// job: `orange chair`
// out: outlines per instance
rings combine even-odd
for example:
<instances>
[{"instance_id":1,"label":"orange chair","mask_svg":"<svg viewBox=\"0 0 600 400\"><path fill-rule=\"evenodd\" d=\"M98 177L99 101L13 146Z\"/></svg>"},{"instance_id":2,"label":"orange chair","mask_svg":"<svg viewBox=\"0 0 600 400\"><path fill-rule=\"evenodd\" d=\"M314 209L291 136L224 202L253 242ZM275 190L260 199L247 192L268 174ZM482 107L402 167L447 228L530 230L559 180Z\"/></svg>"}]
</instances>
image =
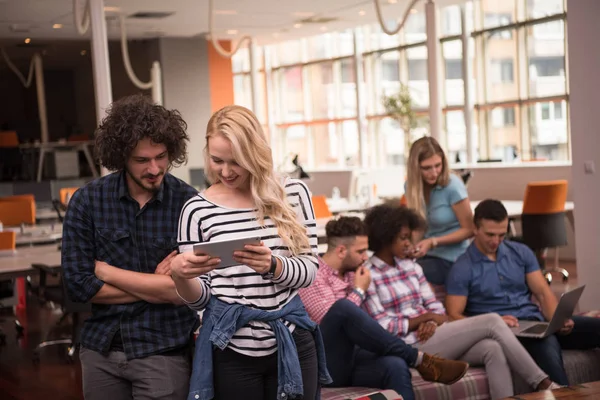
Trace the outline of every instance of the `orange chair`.
<instances>
[{"instance_id":1,"label":"orange chair","mask_svg":"<svg viewBox=\"0 0 600 400\"><path fill-rule=\"evenodd\" d=\"M70 187L66 188L61 188L59 192L60 197L60 201L62 204L66 206L73 195L79 188L77 187Z\"/></svg>"},{"instance_id":2,"label":"orange chair","mask_svg":"<svg viewBox=\"0 0 600 400\"><path fill-rule=\"evenodd\" d=\"M15 199L13 200L4 200L0 201L0 219L4 226L19 226L25 224L31 225L35 224L36 205L34 199Z\"/></svg>"},{"instance_id":3,"label":"orange chair","mask_svg":"<svg viewBox=\"0 0 600 400\"><path fill-rule=\"evenodd\" d=\"M18 136L16 131L0 131L0 147L7 148L19 147L19 141Z\"/></svg>"},{"instance_id":4,"label":"orange chair","mask_svg":"<svg viewBox=\"0 0 600 400\"><path fill-rule=\"evenodd\" d=\"M552 181L540 181L528 183L525 191L523 209L521 218L523 242L535 251L545 276L549 283L552 281L552 271L561 273L565 282L568 280L569 275L566 270L558 267L558 247L567 245L567 235L565 217L565 206L568 190L568 182L564 180L556 180ZM553 268L545 268L545 256L548 248L555 248L555 260Z\"/></svg>"},{"instance_id":5,"label":"orange chair","mask_svg":"<svg viewBox=\"0 0 600 400\"><path fill-rule=\"evenodd\" d=\"M329 208L326 201L326 197L322 195L316 195L312 197L312 201L316 220L317 219L329 218L333 215Z\"/></svg>"},{"instance_id":6,"label":"orange chair","mask_svg":"<svg viewBox=\"0 0 600 400\"><path fill-rule=\"evenodd\" d=\"M0 131L0 175L1 179L13 179L16 177L20 176L22 168L23 160L19 147L19 140L16 131Z\"/></svg>"},{"instance_id":7,"label":"orange chair","mask_svg":"<svg viewBox=\"0 0 600 400\"><path fill-rule=\"evenodd\" d=\"M14 195L2 197L0 197L0 202L3 201L21 200L23 199L35 201L35 198L33 194L22 194L20 195Z\"/></svg>"},{"instance_id":8,"label":"orange chair","mask_svg":"<svg viewBox=\"0 0 600 400\"><path fill-rule=\"evenodd\" d=\"M1 232L0 233L0 250L15 250L16 248L16 232L12 231L3 231Z\"/></svg>"},{"instance_id":9,"label":"orange chair","mask_svg":"<svg viewBox=\"0 0 600 400\"><path fill-rule=\"evenodd\" d=\"M400 205L405 206L407 206L407 199L405 194L404 193L400 199Z\"/></svg>"},{"instance_id":10,"label":"orange chair","mask_svg":"<svg viewBox=\"0 0 600 400\"><path fill-rule=\"evenodd\" d=\"M69 136L67 139L68 142L82 142L90 140L89 135L85 133L83 134L77 134Z\"/></svg>"}]
</instances>

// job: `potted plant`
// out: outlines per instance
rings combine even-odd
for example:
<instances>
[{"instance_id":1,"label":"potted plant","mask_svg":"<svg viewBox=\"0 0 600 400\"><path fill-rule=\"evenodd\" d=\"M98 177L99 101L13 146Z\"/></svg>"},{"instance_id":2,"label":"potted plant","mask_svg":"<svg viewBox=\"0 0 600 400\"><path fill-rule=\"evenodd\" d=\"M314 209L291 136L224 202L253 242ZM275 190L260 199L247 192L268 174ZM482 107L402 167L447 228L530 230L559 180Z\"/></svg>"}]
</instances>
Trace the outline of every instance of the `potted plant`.
<instances>
[{"instance_id":1,"label":"potted plant","mask_svg":"<svg viewBox=\"0 0 600 400\"><path fill-rule=\"evenodd\" d=\"M405 154L407 154L412 142L412 137L411 133L418 125L418 120L413 109L414 105L410 90L407 85L401 84L399 92L389 96L383 95L383 104L386 114L399 124L404 133L405 141Z\"/></svg>"}]
</instances>

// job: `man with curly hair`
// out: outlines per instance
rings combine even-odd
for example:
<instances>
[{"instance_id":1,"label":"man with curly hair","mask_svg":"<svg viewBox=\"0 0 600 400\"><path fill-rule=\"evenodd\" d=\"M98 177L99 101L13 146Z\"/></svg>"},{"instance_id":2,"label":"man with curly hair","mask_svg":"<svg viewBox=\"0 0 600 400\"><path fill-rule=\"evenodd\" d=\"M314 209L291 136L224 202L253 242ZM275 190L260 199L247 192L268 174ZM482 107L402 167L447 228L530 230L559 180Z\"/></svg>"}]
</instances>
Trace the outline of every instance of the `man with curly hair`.
<instances>
[{"instance_id":1,"label":"man with curly hair","mask_svg":"<svg viewBox=\"0 0 600 400\"><path fill-rule=\"evenodd\" d=\"M412 386L409 367L415 367L425 379L450 384L459 380L465 373L468 367L466 362L445 360L420 352L384 329L361 308L371 281L369 270L363 265L367 259L368 240L366 228L358 217L342 217L327 222L326 229L329 250L319 259L319 269L315 281L310 287L300 290L300 295L311 318L320 325L324 341L328 369L333 381L333 386L361 386L394 390L406 400L413 400L415 396Z\"/></svg>"},{"instance_id":2,"label":"man with curly hair","mask_svg":"<svg viewBox=\"0 0 600 400\"><path fill-rule=\"evenodd\" d=\"M186 162L187 127L179 112L154 104L141 94L114 101L96 132L95 148L100 164L114 172L89 183L75 192L69 203L63 227L62 263L68 294L74 301L92 304L92 314L82 327L80 352L84 397L88 400L108 398L113 400L139 398L168 399L185 399L188 395L192 338L199 322L197 314L181 303L170 275L170 262L176 254L178 221L181 209L185 202L196 194L196 190L169 173L170 168Z\"/></svg>"}]
</instances>

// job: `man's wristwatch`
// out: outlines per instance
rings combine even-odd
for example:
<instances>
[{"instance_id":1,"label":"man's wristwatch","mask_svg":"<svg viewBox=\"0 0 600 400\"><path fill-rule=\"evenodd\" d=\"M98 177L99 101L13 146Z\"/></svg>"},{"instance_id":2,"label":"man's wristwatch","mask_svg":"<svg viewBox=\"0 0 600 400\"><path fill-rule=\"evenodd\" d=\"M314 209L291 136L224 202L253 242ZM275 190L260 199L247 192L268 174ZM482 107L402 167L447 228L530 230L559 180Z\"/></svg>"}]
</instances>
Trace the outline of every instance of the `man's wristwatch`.
<instances>
[{"instance_id":1,"label":"man's wristwatch","mask_svg":"<svg viewBox=\"0 0 600 400\"><path fill-rule=\"evenodd\" d=\"M365 299L366 295L365 291L361 288L355 287L353 290L361 299L363 302Z\"/></svg>"},{"instance_id":2,"label":"man's wristwatch","mask_svg":"<svg viewBox=\"0 0 600 400\"><path fill-rule=\"evenodd\" d=\"M277 266L277 259L275 256L271 256L271 265L269 271L263 274L262 273L262 278L266 280L271 280L274 278Z\"/></svg>"}]
</instances>

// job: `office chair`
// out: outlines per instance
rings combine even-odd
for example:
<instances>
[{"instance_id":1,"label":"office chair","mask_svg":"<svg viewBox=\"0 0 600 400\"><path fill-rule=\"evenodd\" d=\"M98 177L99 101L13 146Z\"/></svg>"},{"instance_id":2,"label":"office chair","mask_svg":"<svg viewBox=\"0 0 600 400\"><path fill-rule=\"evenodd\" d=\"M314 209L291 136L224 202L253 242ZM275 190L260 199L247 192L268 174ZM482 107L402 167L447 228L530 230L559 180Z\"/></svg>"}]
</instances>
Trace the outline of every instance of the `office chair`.
<instances>
[{"instance_id":1,"label":"office chair","mask_svg":"<svg viewBox=\"0 0 600 400\"><path fill-rule=\"evenodd\" d=\"M329 218L333 215L329 208L329 207L326 201L326 197L322 195L313 195L312 200L315 217L317 219Z\"/></svg>"},{"instance_id":2,"label":"office chair","mask_svg":"<svg viewBox=\"0 0 600 400\"><path fill-rule=\"evenodd\" d=\"M79 343L80 315L91 311L91 304L87 303L76 303L71 300L67 292L66 285L63 279L60 271L60 267L51 267L41 264L32 264L32 267L38 270L40 275L38 294L42 302L50 302L60 305L63 313L59 319L48 332L49 335L54 328L58 328L71 316L71 334L67 337L52 340L47 338L38 344L33 352L33 362L36 364L40 362L40 358L41 350L50 346L63 345L67 345L67 350L64 354L67 362L72 362L77 347ZM59 277L60 284L57 286L47 286L47 276L52 276Z\"/></svg>"},{"instance_id":3,"label":"office chair","mask_svg":"<svg viewBox=\"0 0 600 400\"><path fill-rule=\"evenodd\" d=\"M552 282L552 273L557 272L561 274L564 282L568 282L569 272L558 266L559 259L558 254L559 246L567 245L567 237L565 217L565 204L567 199L568 185L567 180L556 180L554 181L541 181L528 183L525 193L521 219L522 225L522 241L535 252L543 272L549 284ZM548 248L555 248L554 266L546 268L546 256Z\"/></svg>"}]
</instances>

